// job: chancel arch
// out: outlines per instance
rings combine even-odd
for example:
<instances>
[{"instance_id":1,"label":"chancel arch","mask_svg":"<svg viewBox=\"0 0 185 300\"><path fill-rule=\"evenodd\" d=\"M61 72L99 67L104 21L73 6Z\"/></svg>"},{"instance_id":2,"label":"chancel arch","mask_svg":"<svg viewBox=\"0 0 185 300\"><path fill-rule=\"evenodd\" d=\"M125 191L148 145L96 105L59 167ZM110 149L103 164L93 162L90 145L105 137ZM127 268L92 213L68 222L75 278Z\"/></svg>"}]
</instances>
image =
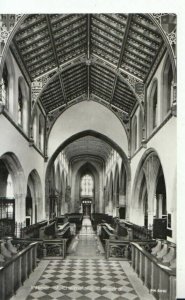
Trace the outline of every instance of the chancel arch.
<instances>
[{"instance_id":1,"label":"chancel arch","mask_svg":"<svg viewBox=\"0 0 185 300\"><path fill-rule=\"evenodd\" d=\"M64 149L68 149L69 145L78 141L78 139L87 137L91 136L96 138L98 141L98 139L102 140L112 147L118 152L120 156L123 161L125 167L127 179L127 181L128 187L130 184L130 167L128 163L128 160L123 150L112 140L108 137L95 131L91 130L86 130L76 134L65 140L65 142L63 143L56 149L54 154L49 161L48 164L46 171L46 183L48 180L50 175L48 174L51 174L52 166L56 158ZM46 210L48 210L49 197L47 196L48 194L47 183L46 186ZM104 205L102 201L99 205L95 205L96 209L100 204L102 212L104 209ZM110 196L110 187L109 189L109 198L113 199L114 197L114 192L112 188L112 196ZM79 209L79 205L78 200L75 205L75 211ZM103 187L100 192L101 196L102 199L103 197ZM73 184L71 187L71 193L73 196ZM96 189L95 192L95 199L97 198L96 193ZM110 200L109 202L109 206L111 206L114 204L110 204ZM104 150L103 149L98 152L96 153L99 153ZM71 153L71 149L70 151L68 150L70 154ZM114 182L112 182L112 185L114 185ZM112 213L112 207L111 209L111 215ZM77 148L75 149L78 149L78 145ZM95 184L96 186L96 181ZM72 206L73 208L73 203ZM129 187L128 188L129 191Z\"/></svg>"}]
</instances>

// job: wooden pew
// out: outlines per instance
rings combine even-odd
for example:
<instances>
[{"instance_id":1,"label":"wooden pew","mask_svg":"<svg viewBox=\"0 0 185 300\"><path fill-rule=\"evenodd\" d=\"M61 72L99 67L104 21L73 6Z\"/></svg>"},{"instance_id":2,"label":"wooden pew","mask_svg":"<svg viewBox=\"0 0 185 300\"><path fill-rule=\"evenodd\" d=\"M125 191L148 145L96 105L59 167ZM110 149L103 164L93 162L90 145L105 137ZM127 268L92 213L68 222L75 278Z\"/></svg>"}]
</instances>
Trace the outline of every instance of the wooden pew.
<instances>
[{"instance_id":1,"label":"wooden pew","mask_svg":"<svg viewBox=\"0 0 185 300\"><path fill-rule=\"evenodd\" d=\"M22 227L21 233L21 237L24 238L39 238L39 236L40 228L41 228L47 225L48 221L46 220L39 222L28 226L23 228Z\"/></svg>"},{"instance_id":2,"label":"wooden pew","mask_svg":"<svg viewBox=\"0 0 185 300\"><path fill-rule=\"evenodd\" d=\"M67 216L68 220L69 223L74 224L72 223L76 224L76 230L78 233L81 229L82 225L83 216L80 212L79 214L77 213L73 213L65 215Z\"/></svg>"},{"instance_id":3,"label":"wooden pew","mask_svg":"<svg viewBox=\"0 0 185 300\"><path fill-rule=\"evenodd\" d=\"M92 225L94 230L96 231L97 229L97 225L102 223L106 223L112 225L113 223L113 217L109 215L101 213L93 213L91 217Z\"/></svg>"}]
</instances>

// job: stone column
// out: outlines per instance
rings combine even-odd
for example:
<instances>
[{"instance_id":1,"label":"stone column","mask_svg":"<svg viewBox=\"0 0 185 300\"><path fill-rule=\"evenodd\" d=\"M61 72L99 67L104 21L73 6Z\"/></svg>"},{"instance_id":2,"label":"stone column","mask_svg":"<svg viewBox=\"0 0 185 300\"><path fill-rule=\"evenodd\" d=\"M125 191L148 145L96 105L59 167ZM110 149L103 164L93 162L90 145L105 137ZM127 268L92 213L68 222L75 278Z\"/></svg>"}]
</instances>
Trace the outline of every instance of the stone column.
<instances>
[{"instance_id":1,"label":"stone column","mask_svg":"<svg viewBox=\"0 0 185 300\"><path fill-rule=\"evenodd\" d=\"M158 218L162 218L162 213L163 199L163 194L158 194L157 196L157 200L158 214Z\"/></svg>"},{"instance_id":2,"label":"stone column","mask_svg":"<svg viewBox=\"0 0 185 300\"><path fill-rule=\"evenodd\" d=\"M17 224L17 231L16 233L17 237L20 237L20 228L25 226L26 212L26 194L15 194L15 220Z\"/></svg>"}]
</instances>

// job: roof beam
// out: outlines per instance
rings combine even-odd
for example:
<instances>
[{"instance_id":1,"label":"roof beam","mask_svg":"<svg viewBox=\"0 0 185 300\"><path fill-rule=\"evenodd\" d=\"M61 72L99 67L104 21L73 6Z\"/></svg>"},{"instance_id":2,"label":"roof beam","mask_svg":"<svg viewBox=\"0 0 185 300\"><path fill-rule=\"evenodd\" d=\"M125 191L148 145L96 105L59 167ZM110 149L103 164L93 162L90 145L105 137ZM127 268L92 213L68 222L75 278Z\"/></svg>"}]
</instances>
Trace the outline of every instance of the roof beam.
<instances>
[{"instance_id":1,"label":"roof beam","mask_svg":"<svg viewBox=\"0 0 185 300\"><path fill-rule=\"evenodd\" d=\"M116 73L117 71L116 66L105 59L101 57L96 54L93 54L93 56L94 58L99 60L99 61L103 63L100 65L107 65L105 66L112 70L112 72ZM123 72L121 73L125 73L125 74L130 76L141 82L142 82L144 81L140 78L121 68L119 68L119 71ZM96 63L98 64L98 60L97 63L95 60L95 64Z\"/></svg>"},{"instance_id":2,"label":"roof beam","mask_svg":"<svg viewBox=\"0 0 185 300\"><path fill-rule=\"evenodd\" d=\"M131 22L132 16L133 15L129 14L127 20L127 22L123 38L122 42L121 51L120 49L120 54L117 66L117 69L119 69L121 65L123 54L125 50L126 45L129 31ZM116 73L113 86L110 100L110 103L112 103L114 97L117 81L118 77L118 73L117 75Z\"/></svg>"},{"instance_id":3,"label":"roof beam","mask_svg":"<svg viewBox=\"0 0 185 300\"><path fill-rule=\"evenodd\" d=\"M92 100L96 101L99 100L102 104L102 102L105 103L106 107L108 104L108 102L99 96L98 96L94 94L92 94L91 97ZM115 105L111 105L113 104L109 105L110 110L112 106L113 107L120 111L127 116L128 116L128 112L124 111L123 109L119 108Z\"/></svg>"},{"instance_id":4,"label":"roof beam","mask_svg":"<svg viewBox=\"0 0 185 300\"><path fill-rule=\"evenodd\" d=\"M60 71L65 68L65 70L70 69L70 68L75 66L74 65L73 63L78 61L78 60L82 63L84 63L80 60L84 57L84 54L81 55L61 64L60 65L59 67ZM43 77L44 76L48 75L53 72L56 72L57 74L58 67L56 67L52 69L34 78L34 80L36 80Z\"/></svg>"},{"instance_id":5,"label":"roof beam","mask_svg":"<svg viewBox=\"0 0 185 300\"><path fill-rule=\"evenodd\" d=\"M60 64L59 63L56 49L55 45L54 36L53 38L52 28L49 15L47 14L46 13L46 17L48 29L51 42L54 55L55 59L58 69L60 68ZM67 105L67 99L64 86L63 81L61 74L60 72L59 75L59 79L60 83L63 96L65 102Z\"/></svg>"}]
</instances>

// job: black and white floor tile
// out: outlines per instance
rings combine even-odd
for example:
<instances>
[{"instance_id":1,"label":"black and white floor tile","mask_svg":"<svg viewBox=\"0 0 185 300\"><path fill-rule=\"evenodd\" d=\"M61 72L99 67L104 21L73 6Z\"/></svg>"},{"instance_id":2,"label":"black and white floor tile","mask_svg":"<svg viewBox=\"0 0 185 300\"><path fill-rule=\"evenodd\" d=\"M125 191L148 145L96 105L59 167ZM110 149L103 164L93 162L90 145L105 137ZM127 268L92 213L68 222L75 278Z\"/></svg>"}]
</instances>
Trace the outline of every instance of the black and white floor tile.
<instances>
[{"instance_id":1,"label":"black and white floor tile","mask_svg":"<svg viewBox=\"0 0 185 300\"><path fill-rule=\"evenodd\" d=\"M28 300L34 299L47 300L51 299L70 300L118 300L138 300L140 299L136 293L126 274L118 261L107 261L103 259L68 259L63 261L59 260L50 261L37 283L32 289L27 299Z\"/></svg>"}]
</instances>

